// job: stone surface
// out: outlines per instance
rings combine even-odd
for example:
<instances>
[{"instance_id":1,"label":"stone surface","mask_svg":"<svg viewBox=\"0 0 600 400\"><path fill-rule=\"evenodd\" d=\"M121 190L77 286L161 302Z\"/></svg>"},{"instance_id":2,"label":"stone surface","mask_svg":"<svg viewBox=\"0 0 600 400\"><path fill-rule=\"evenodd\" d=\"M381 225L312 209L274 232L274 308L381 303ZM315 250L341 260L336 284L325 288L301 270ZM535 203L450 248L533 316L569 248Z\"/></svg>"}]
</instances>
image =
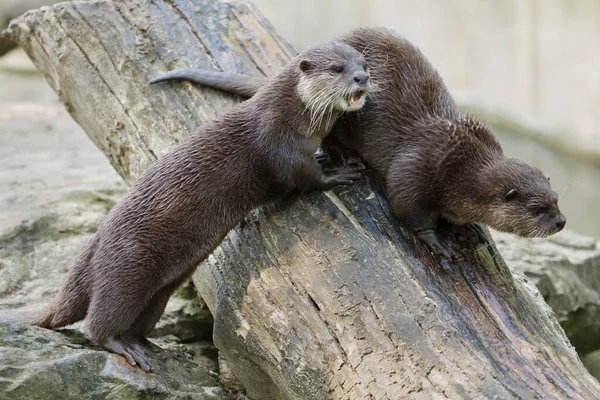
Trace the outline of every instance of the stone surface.
<instances>
[{"instance_id":1,"label":"stone surface","mask_svg":"<svg viewBox=\"0 0 600 400\"><path fill-rule=\"evenodd\" d=\"M127 364L123 358L101 350L88 340L78 331L66 330L55 332L34 327L28 328L0 322L0 397L5 400L18 399L71 399L96 398L125 400L132 399L226 399L225 393L214 376L191 361L179 360L158 356L151 356L151 361L155 369L155 373L147 374Z\"/></svg>"},{"instance_id":2,"label":"stone surface","mask_svg":"<svg viewBox=\"0 0 600 400\"><path fill-rule=\"evenodd\" d=\"M212 331L213 319L211 314L203 300L199 297L192 282L188 281L185 285L178 289L168 303L165 313L151 333L151 337L157 337L171 335L175 336L179 342L188 343L200 340L212 340Z\"/></svg>"}]
</instances>

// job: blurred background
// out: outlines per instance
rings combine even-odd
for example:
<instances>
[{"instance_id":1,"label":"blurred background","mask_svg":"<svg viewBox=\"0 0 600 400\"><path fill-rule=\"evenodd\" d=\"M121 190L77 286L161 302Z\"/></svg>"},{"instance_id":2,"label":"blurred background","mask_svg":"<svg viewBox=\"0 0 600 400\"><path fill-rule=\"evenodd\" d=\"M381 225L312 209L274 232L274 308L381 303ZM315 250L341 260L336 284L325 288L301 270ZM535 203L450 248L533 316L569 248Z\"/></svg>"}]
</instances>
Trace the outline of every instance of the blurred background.
<instances>
[{"instance_id":1,"label":"blurred background","mask_svg":"<svg viewBox=\"0 0 600 400\"><path fill-rule=\"evenodd\" d=\"M473 113L489 124L503 145L506 155L523 159L545 171L560 196L560 206L567 219L567 229L583 235L567 241L563 234L540 245L527 241L523 253L508 239L496 236L501 251L510 266L524 271L536 284L589 368L600 378L600 247L600 125L600 0L303 0L253 0L279 33L298 51L360 26L384 26L394 29L418 46L442 76L461 109ZM42 75L38 73L23 51L0 39L0 221L0 309L24 303L26 297L37 298L39 292L20 298L19 291L35 277L35 270L57 265L65 270L85 237L76 237L73 232L90 234L111 206L126 191L126 186L103 155L70 117ZM25 9L55 2L50 0L0 0L0 30ZM51 284L57 287L62 278L59 274ZM40 293L49 291L40 284Z\"/></svg>"}]
</instances>

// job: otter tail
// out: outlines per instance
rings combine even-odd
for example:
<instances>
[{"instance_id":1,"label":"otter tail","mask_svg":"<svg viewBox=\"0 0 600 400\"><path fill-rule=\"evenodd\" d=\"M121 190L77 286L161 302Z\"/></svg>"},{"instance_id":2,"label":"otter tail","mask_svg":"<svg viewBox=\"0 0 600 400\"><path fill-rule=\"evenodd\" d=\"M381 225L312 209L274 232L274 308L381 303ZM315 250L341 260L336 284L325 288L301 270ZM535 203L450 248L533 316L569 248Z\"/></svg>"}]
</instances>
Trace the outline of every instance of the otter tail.
<instances>
[{"instance_id":1,"label":"otter tail","mask_svg":"<svg viewBox=\"0 0 600 400\"><path fill-rule=\"evenodd\" d=\"M236 94L248 98L252 97L268 80L265 78L254 77L238 74L210 71L198 69L178 69L158 76L148 82L152 84L165 81L176 80L182 80L200 84L208 87L226 92Z\"/></svg>"},{"instance_id":2,"label":"otter tail","mask_svg":"<svg viewBox=\"0 0 600 400\"><path fill-rule=\"evenodd\" d=\"M90 261L95 251L97 244L97 238L94 236L80 253L75 262L69 270L66 282L50 306L34 317L30 318L27 322L44 328L53 329L62 327L79 321L85 318L90 301L92 281L92 272L89 267Z\"/></svg>"}]
</instances>

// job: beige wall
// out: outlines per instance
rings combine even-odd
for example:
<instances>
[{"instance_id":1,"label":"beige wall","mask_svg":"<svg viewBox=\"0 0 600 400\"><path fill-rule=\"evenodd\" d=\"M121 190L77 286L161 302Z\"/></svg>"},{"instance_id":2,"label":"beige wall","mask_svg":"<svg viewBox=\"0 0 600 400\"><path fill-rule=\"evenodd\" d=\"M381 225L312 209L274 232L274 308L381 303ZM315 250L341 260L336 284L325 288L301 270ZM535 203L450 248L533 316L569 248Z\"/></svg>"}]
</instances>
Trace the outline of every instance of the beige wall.
<instances>
[{"instance_id":1,"label":"beige wall","mask_svg":"<svg viewBox=\"0 0 600 400\"><path fill-rule=\"evenodd\" d=\"M600 0L317 0L254 0L256 4L282 35L298 49L330 39L355 27L380 25L395 29L419 46L437 68L453 92L465 94L497 109L539 117L557 127L571 127L573 133L600 137L600 20Z\"/></svg>"}]
</instances>

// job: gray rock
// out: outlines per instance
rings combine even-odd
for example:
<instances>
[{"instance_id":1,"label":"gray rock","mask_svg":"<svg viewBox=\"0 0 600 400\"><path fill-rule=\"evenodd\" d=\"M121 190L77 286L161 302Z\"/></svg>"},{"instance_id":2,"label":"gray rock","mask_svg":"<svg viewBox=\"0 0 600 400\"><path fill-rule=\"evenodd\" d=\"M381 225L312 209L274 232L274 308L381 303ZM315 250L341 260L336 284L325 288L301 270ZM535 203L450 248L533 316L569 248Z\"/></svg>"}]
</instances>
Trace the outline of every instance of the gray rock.
<instances>
[{"instance_id":1,"label":"gray rock","mask_svg":"<svg viewBox=\"0 0 600 400\"><path fill-rule=\"evenodd\" d=\"M36 104L2 105L0 111L3 133L0 137L0 240L0 370L0 399L163 398L218 399L225 398L217 377L211 370L217 370L217 353L211 341L203 340L211 337L212 317L192 286L188 285L179 290L169 303L165 314L158 324L153 341L164 347L180 349L194 354L193 360L172 360L150 355L156 374L146 374L127 365L122 358L100 350L82 334L83 324L79 323L59 332L18 325L8 322L39 310L46 305L60 288L71 262L113 205L125 193L126 187L107 161L60 106L40 104L49 101L48 90L38 80L0 68L0 81L10 82L42 97ZM7 97L0 96L0 104L11 100Z\"/></svg>"},{"instance_id":2,"label":"gray rock","mask_svg":"<svg viewBox=\"0 0 600 400\"><path fill-rule=\"evenodd\" d=\"M213 319L208 308L205 303L198 295L192 282L188 281L185 285L178 289L170 300L164 314L152 332L150 337L158 337L172 335L176 337L180 343L188 343L203 340L212 340Z\"/></svg>"},{"instance_id":3,"label":"gray rock","mask_svg":"<svg viewBox=\"0 0 600 400\"><path fill-rule=\"evenodd\" d=\"M551 307L573 345L581 356L600 348L600 248L594 239L582 236L570 231L564 231L552 238L530 240L518 238L511 235L493 231L492 232L499 250L510 268L522 271L535 283L545 300Z\"/></svg>"},{"instance_id":4,"label":"gray rock","mask_svg":"<svg viewBox=\"0 0 600 400\"><path fill-rule=\"evenodd\" d=\"M122 191L85 192L71 192L63 201L47 205L44 214L31 221L25 221L20 225L5 232L0 232L0 311L10 309L33 310L38 309L50 300L51 296L59 290L69 266L81 247L91 236L99 223L118 198L122 195Z\"/></svg>"},{"instance_id":5,"label":"gray rock","mask_svg":"<svg viewBox=\"0 0 600 400\"><path fill-rule=\"evenodd\" d=\"M103 351L90 342L79 331L65 330L58 332L32 327L26 327L0 322L0 397L6 400L15 399L71 399L96 398L125 400L146 398L159 399L226 399L225 393L214 376L191 361L183 360L175 360L169 357L149 356L156 372L147 374L127 364L123 358Z\"/></svg>"}]
</instances>

